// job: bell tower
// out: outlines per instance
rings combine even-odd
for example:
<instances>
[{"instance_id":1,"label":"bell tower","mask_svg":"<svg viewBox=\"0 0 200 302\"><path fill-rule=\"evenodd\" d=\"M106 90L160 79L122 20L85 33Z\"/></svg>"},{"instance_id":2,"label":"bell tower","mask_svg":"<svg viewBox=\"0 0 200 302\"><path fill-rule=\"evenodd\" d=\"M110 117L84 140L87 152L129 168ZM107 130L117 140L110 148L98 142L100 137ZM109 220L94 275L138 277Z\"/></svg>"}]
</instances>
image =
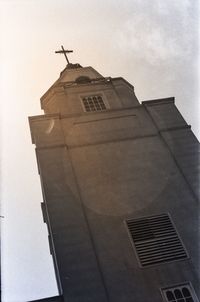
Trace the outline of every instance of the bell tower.
<instances>
[{"instance_id":1,"label":"bell tower","mask_svg":"<svg viewBox=\"0 0 200 302\"><path fill-rule=\"evenodd\" d=\"M43 195L42 209L44 221L48 225L50 252L53 258L60 296L37 301L90 302L152 302L169 301L169 292L173 295L177 289L182 295L188 290L193 300L197 302L199 271L198 273L197 232L198 219L197 210L198 193L195 182L198 176L196 170L191 167L196 165L195 159L199 145L191 130L175 106L173 97L163 99L147 101L140 104L135 95L133 86L121 77L112 78L103 76L91 67L83 67L79 64L70 63L67 56L68 51L63 48L57 53L63 53L68 63L58 79L41 98L41 107L44 111L44 115L29 117L32 140L36 147L36 154ZM190 146L185 152L180 146Z\"/></svg>"}]
</instances>

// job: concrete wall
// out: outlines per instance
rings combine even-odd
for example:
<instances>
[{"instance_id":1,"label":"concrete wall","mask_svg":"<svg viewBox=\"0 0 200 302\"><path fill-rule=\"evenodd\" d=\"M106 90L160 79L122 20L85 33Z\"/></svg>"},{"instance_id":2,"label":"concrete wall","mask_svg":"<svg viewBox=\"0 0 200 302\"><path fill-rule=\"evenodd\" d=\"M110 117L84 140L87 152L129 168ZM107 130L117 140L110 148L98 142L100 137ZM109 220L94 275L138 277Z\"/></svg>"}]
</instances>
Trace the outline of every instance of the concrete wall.
<instances>
[{"instance_id":1,"label":"concrete wall","mask_svg":"<svg viewBox=\"0 0 200 302\"><path fill-rule=\"evenodd\" d=\"M104 100L106 105L108 109L116 109L132 107L140 104L139 103L134 93L133 87L123 79L121 78L112 79L108 78L94 79L91 83L79 84L75 82L60 82L55 85L49 92L42 97L41 102L41 106L44 110L46 114L52 114L58 113L62 115L79 114L83 114L83 107L81 103L81 98L85 96L92 95L96 95L100 94Z\"/></svg>"},{"instance_id":2,"label":"concrete wall","mask_svg":"<svg viewBox=\"0 0 200 302\"><path fill-rule=\"evenodd\" d=\"M170 286L188 281L192 283L195 290L198 294L199 269L198 252L198 206L194 175L190 168L196 165L196 157L190 156L194 146L199 145L175 106L173 98L154 101L140 105L134 95L134 91L124 80L116 79L115 84L108 82L108 86L98 86L101 91L107 95L111 107L108 111L97 113L85 113L78 108L76 97L76 88L67 89L68 96L66 106L60 113L30 118L32 138L37 148L37 158L44 196L44 215L49 228L51 247L64 301L79 302L99 301L122 302L155 302L162 301L160 288ZM130 218L137 218L169 212L189 255L188 259L141 268L139 264L130 240L124 221ZM176 153L187 144L187 156ZM70 107L75 109L69 109L70 114L66 114L65 109ZM89 91L89 87L84 86L85 92ZM198 152L196 146L193 152Z\"/></svg>"}]
</instances>

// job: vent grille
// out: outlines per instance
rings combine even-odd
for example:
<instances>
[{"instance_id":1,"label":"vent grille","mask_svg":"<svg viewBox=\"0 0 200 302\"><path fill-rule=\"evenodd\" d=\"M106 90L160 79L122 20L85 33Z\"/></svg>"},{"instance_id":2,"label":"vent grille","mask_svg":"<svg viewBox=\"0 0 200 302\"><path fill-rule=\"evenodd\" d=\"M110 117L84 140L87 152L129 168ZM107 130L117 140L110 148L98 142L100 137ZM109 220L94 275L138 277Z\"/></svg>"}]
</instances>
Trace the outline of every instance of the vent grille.
<instances>
[{"instance_id":1,"label":"vent grille","mask_svg":"<svg viewBox=\"0 0 200 302\"><path fill-rule=\"evenodd\" d=\"M147 218L135 219L131 219L126 221L130 234L136 250L137 255L142 266L146 266L171 261L183 259L187 258L188 256L178 235L169 217L166 213L162 215L149 217Z\"/></svg>"}]
</instances>

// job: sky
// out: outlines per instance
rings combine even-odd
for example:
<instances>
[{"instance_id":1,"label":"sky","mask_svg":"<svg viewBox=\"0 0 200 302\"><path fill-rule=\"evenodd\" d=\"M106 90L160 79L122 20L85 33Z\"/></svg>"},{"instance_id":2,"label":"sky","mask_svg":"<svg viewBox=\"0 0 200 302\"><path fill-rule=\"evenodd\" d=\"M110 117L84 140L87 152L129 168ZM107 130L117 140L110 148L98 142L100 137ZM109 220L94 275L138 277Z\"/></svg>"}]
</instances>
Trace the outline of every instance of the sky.
<instances>
[{"instance_id":1,"label":"sky","mask_svg":"<svg viewBox=\"0 0 200 302\"><path fill-rule=\"evenodd\" d=\"M63 45L68 49L73 49L74 53L69 55L71 62L79 63L83 66L91 66L104 76L123 77L134 86L137 98L141 101L174 96L176 105L197 137L200 138L200 130L199 119L200 110L198 81L199 77L199 62L198 57L199 39L198 26L199 12L198 1L193 0L81 0L0 0L0 66L1 130L0 134L1 146L0 152L1 168L1 215L5 217L1 218L2 276L2 302L25 302L58 294L51 257L49 251L46 226L43 222L40 206L42 198L34 148L31 142L28 120L28 116L44 114L40 108L40 98L59 76L66 64L64 56L53 53Z\"/></svg>"}]
</instances>

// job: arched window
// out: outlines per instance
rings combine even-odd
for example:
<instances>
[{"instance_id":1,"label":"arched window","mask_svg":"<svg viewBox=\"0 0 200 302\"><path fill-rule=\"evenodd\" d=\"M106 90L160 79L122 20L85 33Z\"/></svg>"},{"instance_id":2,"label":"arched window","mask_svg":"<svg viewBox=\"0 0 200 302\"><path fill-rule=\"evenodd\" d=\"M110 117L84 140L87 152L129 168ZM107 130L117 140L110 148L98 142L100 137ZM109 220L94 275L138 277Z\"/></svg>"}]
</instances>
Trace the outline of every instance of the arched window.
<instances>
[{"instance_id":1,"label":"arched window","mask_svg":"<svg viewBox=\"0 0 200 302\"><path fill-rule=\"evenodd\" d=\"M175 297L173 293L171 293L173 292L168 290L166 293L166 294L168 301L174 301L175 299Z\"/></svg>"},{"instance_id":2,"label":"arched window","mask_svg":"<svg viewBox=\"0 0 200 302\"><path fill-rule=\"evenodd\" d=\"M162 290L163 297L165 302L198 302L198 300L193 288L192 288L191 284L187 283L189 284L184 284L177 286L171 288L163 289Z\"/></svg>"}]
</instances>

